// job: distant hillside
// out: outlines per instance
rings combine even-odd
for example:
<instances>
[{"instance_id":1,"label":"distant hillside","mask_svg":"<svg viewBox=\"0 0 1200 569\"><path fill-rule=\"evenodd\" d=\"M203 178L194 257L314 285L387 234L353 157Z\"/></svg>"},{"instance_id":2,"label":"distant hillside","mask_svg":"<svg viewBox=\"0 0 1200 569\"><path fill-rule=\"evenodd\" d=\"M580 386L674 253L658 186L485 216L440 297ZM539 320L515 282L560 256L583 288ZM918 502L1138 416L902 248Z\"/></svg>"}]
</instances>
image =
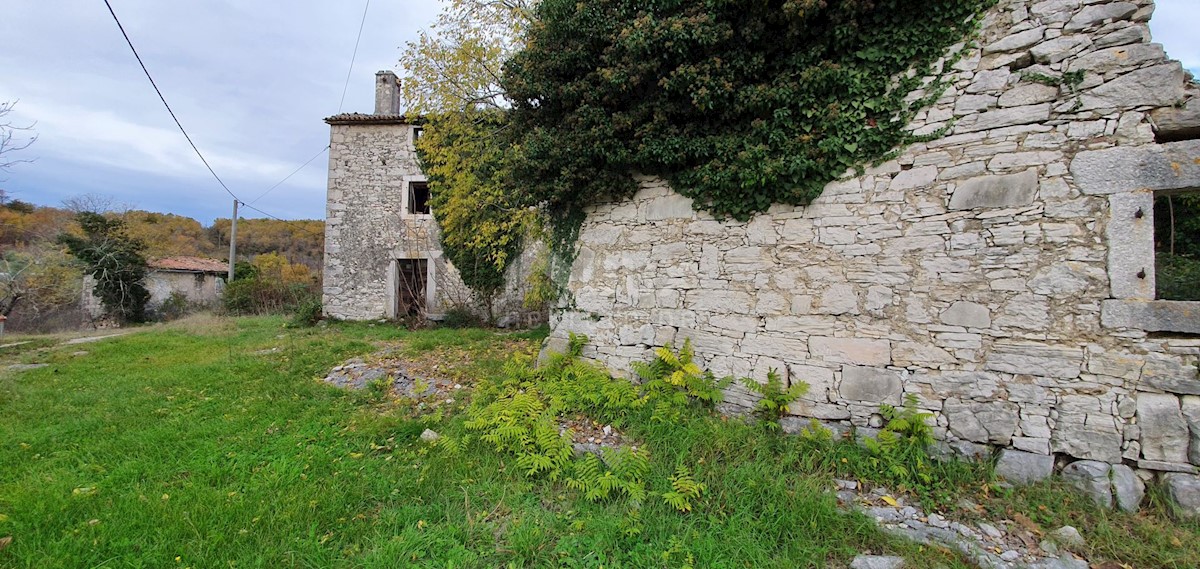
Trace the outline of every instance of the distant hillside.
<instances>
[{"instance_id":1,"label":"distant hillside","mask_svg":"<svg viewBox=\"0 0 1200 569\"><path fill-rule=\"evenodd\" d=\"M207 257L224 260L228 259L230 219L218 219L208 228L191 217L138 210L106 214L125 220L130 235L142 239L147 245L146 257L160 257L180 255ZM319 275L324 245L324 222L319 220L280 221L271 219L243 219L238 224L238 259L247 261L259 254L274 252L281 254L291 262L304 264ZM0 252L16 249L24 249L53 241L59 233L72 230L74 213L62 208L34 206L17 200L0 205Z\"/></svg>"}]
</instances>

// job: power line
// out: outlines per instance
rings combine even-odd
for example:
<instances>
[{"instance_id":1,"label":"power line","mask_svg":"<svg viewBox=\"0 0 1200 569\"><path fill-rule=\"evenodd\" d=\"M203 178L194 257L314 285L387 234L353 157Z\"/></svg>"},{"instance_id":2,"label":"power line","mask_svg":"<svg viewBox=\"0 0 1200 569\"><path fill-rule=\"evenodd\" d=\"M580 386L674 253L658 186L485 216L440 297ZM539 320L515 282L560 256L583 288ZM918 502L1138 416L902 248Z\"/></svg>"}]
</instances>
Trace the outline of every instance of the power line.
<instances>
[{"instance_id":1,"label":"power line","mask_svg":"<svg viewBox=\"0 0 1200 569\"><path fill-rule=\"evenodd\" d=\"M303 169L320 156L330 149L330 145L326 145L326 146L304 163L280 181L269 188L246 205L248 207L252 204L257 202Z\"/></svg>"},{"instance_id":2,"label":"power line","mask_svg":"<svg viewBox=\"0 0 1200 569\"><path fill-rule=\"evenodd\" d=\"M177 126L192 148L208 170L226 192L236 200L241 200L229 188L217 174L184 128L157 85L137 51L110 3L109 0L104 0L109 11L120 30L125 40L151 84Z\"/></svg>"},{"instance_id":3,"label":"power line","mask_svg":"<svg viewBox=\"0 0 1200 569\"><path fill-rule=\"evenodd\" d=\"M366 0L362 18L350 64L338 109L338 113L341 113L353 70L355 61L367 15L369 7L370 0Z\"/></svg>"},{"instance_id":4,"label":"power line","mask_svg":"<svg viewBox=\"0 0 1200 569\"><path fill-rule=\"evenodd\" d=\"M314 236L320 236L308 229L268 213L245 202L228 187L215 171L194 142L170 106L133 44L128 34L116 14L109 0L104 0L105 4L148 80L151 84L164 106L191 147L210 173L225 191L236 201L248 208ZM303 165L255 199L256 201L289 179L327 150L330 146L326 146L316 155Z\"/></svg>"}]
</instances>

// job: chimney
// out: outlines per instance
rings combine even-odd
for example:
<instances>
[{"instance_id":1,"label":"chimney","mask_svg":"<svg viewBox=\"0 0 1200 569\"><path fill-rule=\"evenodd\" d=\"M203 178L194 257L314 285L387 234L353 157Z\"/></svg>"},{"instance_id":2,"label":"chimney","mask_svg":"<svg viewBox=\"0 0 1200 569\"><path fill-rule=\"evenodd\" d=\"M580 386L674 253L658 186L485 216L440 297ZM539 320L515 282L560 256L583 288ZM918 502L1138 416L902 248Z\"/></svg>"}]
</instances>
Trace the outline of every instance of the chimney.
<instances>
[{"instance_id":1,"label":"chimney","mask_svg":"<svg viewBox=\"0 0 1200 569\"><path fill-rule=\"evenodd\" d=\"M400 79L391 71L378 71L376 75L375 94L375 115L400 115Z\"/></svg>"}]
</instances>

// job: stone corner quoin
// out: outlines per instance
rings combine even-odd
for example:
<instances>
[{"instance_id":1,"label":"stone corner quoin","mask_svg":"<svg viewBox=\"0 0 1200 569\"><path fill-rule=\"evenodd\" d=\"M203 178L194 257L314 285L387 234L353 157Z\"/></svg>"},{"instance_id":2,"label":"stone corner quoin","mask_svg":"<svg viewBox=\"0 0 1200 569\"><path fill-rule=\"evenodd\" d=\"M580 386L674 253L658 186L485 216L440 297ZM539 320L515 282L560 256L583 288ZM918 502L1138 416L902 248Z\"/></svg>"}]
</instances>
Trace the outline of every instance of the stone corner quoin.
<instances>
[{"instance_id":1,"label":"stone corner quoin","mask_svg":"<svg viewBox=\"0 0 1200 569\"><path fill-rule=\"evenodd\" d=\"M909 395L934 416L937 438L969 455L1004 448L1016 478L1047 476L1056 460L1133 466L1144 477L1170 472L1187 487L1200 461L1200 338L1200 307L1153 300L1153 195L1200 188L1200 91L1150 37L1151 0L1120 2L1069 0L1003 0L985 16L979 47L949 69L950 89L910 125L919 134L949 127L946 136L905 148L897 159L831 184L809 207L777 206L747 222L714 219L658 180L646 179L633 199L589 207L567 289L575 302L551 314L551 343L573 332L590 337L584 354L620 374L651 355L649 349L690 339L703 366L719 375L765 378L769 369L812 388L791 412L839 426L870 426L882 403L896 404ZM753 404L748 393L735 389L728 396L734 406ZM1081 82L1053 81L1066 73L1082 74Z\"/></svg>"}]
</instances>

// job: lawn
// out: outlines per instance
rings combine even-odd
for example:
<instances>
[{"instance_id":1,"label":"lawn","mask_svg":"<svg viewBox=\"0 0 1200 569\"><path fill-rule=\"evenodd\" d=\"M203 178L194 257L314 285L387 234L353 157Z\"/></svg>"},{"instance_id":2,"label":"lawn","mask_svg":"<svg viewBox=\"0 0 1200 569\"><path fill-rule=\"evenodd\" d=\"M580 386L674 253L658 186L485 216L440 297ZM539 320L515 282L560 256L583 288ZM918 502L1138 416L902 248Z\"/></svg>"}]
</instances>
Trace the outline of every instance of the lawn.
<instances>
[{"instance_id":1,"label":"lawn","mask_svg":"<svg viewBox=\"0 0 1200 569\"><path fill-rule=\"evenodd\" d=\"M627 499L591 501L560 477L528 476L513 457L475 439L465 425L466 396L444 407L419 409L410 401L328 387L316 379L346 360L385 347L467 386L498 375L512 354L535 354L541 335L443 329L412 332L386 324L334 324L322 328L291 329L275 318L231 319L199 317L85 345L56 346L44 340L0 351L0 537L13 537L0 551L0 567L129 567L772 567L845 566L855 554L869 551L904 555L921 567L966 567L958 557L938 548L924 548L882 534L867 517L838 508L832 476L886 477L863 463L866 453L846 444L815 454L811 445L740 422L691 411L667 423L631 414L627 430L649 450L648 498L634 511ZM1140 567L1187 567L1200 553L1200 531L1193 525L1173 524L1156 512L1137 516L1103 513L1053 486L1004 493L989 485L987 466L951 468L952 477L927 489L934 500L952 500L967 494L997 513L1028 507L1033 524L1076 523L1089 539L1094 558L1117 559ZM706 486L691 512L678 510L660 498L681 465ZM463 447L425 443L419 436L428 427ZM34 361L51 365L20 373L2 370L5 364Z\"/></svg>"}]
</instances>

